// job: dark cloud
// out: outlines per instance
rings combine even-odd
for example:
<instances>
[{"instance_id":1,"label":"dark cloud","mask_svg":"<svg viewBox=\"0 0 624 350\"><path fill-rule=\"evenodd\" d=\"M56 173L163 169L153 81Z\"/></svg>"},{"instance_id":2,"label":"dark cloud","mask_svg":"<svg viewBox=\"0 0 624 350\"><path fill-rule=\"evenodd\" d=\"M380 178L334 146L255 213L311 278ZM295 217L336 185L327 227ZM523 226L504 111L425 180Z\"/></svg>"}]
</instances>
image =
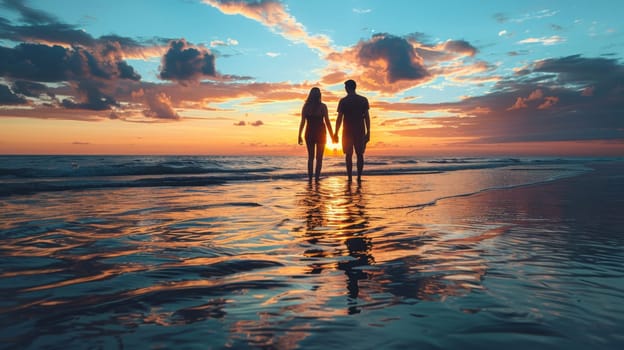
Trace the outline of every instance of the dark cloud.
<instances>
[{"instance_id":1,"label":"dark cloud","mask_svg":"<svg viewBox=\"0 0 624 350\"><path fill-rule=\"evenodd\" d=\"M445 50L470 56L474 56L477 52L477 48L476 48L466 41L462 40L450 40L444 43L444 48Z\"/></svg>"},{"instance_id":2,"label":"dark cloud","mask_svg":"<svg viewBox=\"0 0 624 350\"><path fill-rule=\"evenodd\" d=\"M408 40L420 43L422 43L427 46L433 46L435 45L433 40L430 35L420 32L416 32L409 34L404 37Z\"/></svg>"},{"instance_id":3,"label":"dark cloud","mask_svg":"<svg viewBox=\"0 0 624 350\"><path fill-rule=\"evenodd\" d=\"M521 74L510 77L497 83L493 92L485 95L466 99L460 102L441 105L430 105L429 110L443 109L457 114L457 117L436 118L434 122L439 128L401 130L394 132L405 136L453 137L467 137L476 138L478 143L531 142L552 141L607 140L624 140L624 119L621 114L624 109L624 65L614 59L596 58L586 58L578 55L539 61L528 67ZM425 110L424 105L414 105L414 109ZM467 114L473 118L464 118Z\"/></svg>"},{"instance_id":4,"label":"dark cloud","mask_svg":"<svg viewBox=\"0 0 624 350\"><path fill-rule=\"evenodd\" d=\"M193 81L197 81L204 77L213 77L216 75L215 64L215 56L208 50L204 48L199 48L190 47L184 39L170 42L170 48L163 57L160 75L160 79L182 82Z\"/></svg>"},{"instance_id":5,"label":"dark cloud","mask_svg":"<svg viewBox=\"0 0 624 350\"><path fill-rule=\"evenodd\" d=\"M14 26L6 24L0 26L0 38L20 42L29 42L48 43L61 44L91 46L95 45L96 41L92 36L85 32L70 25L59 23L51 23L47 24L22 26Z\"/></svg>"},{"instance_id":6,"label":"dark cloud","mask_svg":"<svg viewBox=\"0 0 624 350\"><path fill-rule=\"evenodd\" d=\"M474 80L478 78L473 75L495 69L494 66L472 59L479 50L465 40L449 40L445 42L432 43L423 33L414 33L403 36L397 36L385 33L373 35L370 39L361 41L354 46L328 55L328 60L347 66L353 66L359 68L354 72L350 72L349 78L357 80L363 89L377 91L384 93L394 93L412 88L430 81L439 76L448 76L458 80ZM341 76L346 76L344 71L333 70L323 77L322 81L330 84L337 83Z\"/></svg>"},{"instance_id":7,"label":"dark cloud","mask_svg":"<svg viewBox=\"0 0 624 350\"><path fill-rule=\"evenodd\" d=\"M54 82L67 80L70 70L68 62L69 58L67 50L60 46L51 46L36 44L21 44L14 48L0 47L0 75L11 78L48 82Z\"/></svg>"},{"instance_id":8,"label":"dark cloud","mask_svg":"<svg viewBox=\"0 0 624 350\"><path fill-rule=\"evenodd\" d=\"M245 121L240 121L233 124L235 126L245 126L247 125Z\"/></svg>"},{"instance_id":9,"label":"dark cloud","mask_svg":"<svg viewBox=\"0 0 624 350\"><path fill-rule=\"evenodd\" d=\"M369 41L362 44L359 49L358 56L362 65L370 66L372 62L381 60L386 62L387 76L388 82L393 83L402 80L421 80L429 75L424 65L420 56L418 56L412 45L406 39L388 34L377 34Z\"/></svg>"},{"instance_id":10,"label":"dark cloud","mask_svg":"<svg viewBox=\"0 0 624 350\"><path fill-rule=\"evenodd\" d=\"M250 125L256 127L258 127L264 125L263 121L262 120L258 120L249 124Z\"/></svg>"},{"instance_id":11,"label":"dark cloud","mask_svg":"<svg viewBox=\"0 0 624 350\"><path fill-rule=\"evenodd\" d=\"M119 61L115 64L117 64L117 70L119 78L124 79L139 81L142 77L135 71L133 67L128 64L124 61Z\"/></svg>"},{"instance_id":12,"label":"dark cloud","mask_svg":"<svg viewBox=\"0 0 624 350\"><path fill-rule=\"evenodd\" d=\"M0 104L7 105L13 105L24 104L28 101L22 97L18 95L17 95L11 91L9 87L3 84L0 84Z\"/></svg>"},{"instance_id":13,"label":"dark cloud","mask_svg":"<svg viewBox=\"0 0 624 350\"><path fill-rule=\"evenodd\" d=\"M104 93L99 83L92 81L83 81L78 84L79 100L77 102L71 99L64 99L61 103L63 107L70 109L81 109L98 111L111 109L113 107L119 107L119 103L111 96Z\"/></svg>"},{"instance_id":14,"label":"dark cloud","mask_svg":"<svg viewBox=\"0 0 624 350\"><path fill-rule=\"evenodd\" d=\"M89 78L114 79L118 78L136 80L141 78L125 61L110 61L82 48L66 48L59 46L51 46L40 44L23 43L13 48L0 47L0 75L9 78L42 82L56 82L85 79Z\"/></svg>"},{"instance_id":15,"label":"dark cloud","mask_svg":"<svg viewBox=\"0 0 624 350\"><path fill-rule=\"evenodd\" d=\"M54 96L41 82L62 82L67 83L74 88L78 96L73 98L67 98L61 102L61 106L71 109L103 110L119 105L110 93L103 93L108 85L113 86L116 80L121 79L136 81L140 80L140 75L135 72L133 68L124 61L112 59L81 47L69 48L39 44L22 43L13 48L0 47L0 75L9 80L13 80L14 92L26 96L35 97L44 93Z\"/></svg>"},{"instance_id":16,"label":"dark cloud","mask_svg":"<svg viewBox=\"0 0 624 350\"><path fill-rule=\"evenodd\" d=\"M55 17L45 12L40 10L34 9L26 5L23 0L2 0L2 6L9 9L19 12L21 16L21 20L27 23L33 24L53 22L57 20Z\"/></svg>"},{"instance_id":17,"label":"dark cloud","mask_svg":"<svg viewBox=\"0 0 624 350\"><path fill-rule=\"evenodd\" d=\"M550 73L556 73L558 83L565 84L576 84L580 85L595 84L601 85L601 87L610 88L624 84L621 79L624 75L624 68L617 60L605 58L585 58L579 55L567 56L569 57L542 60L537 62L529 72Z\"/></svg>"},{"instance_id":18,"label":"dark cloud","mask_svg":"<svg viewBox=\"0 0 624 350\"><path fill-rule=\"evenodd\" d=\"M12 86L12 90L17 94L19 94L31 97L37 97L46 92L47 90L47 86L39 83L28 81L19 80L14 82Z\"/></svg>"}]
</instances>

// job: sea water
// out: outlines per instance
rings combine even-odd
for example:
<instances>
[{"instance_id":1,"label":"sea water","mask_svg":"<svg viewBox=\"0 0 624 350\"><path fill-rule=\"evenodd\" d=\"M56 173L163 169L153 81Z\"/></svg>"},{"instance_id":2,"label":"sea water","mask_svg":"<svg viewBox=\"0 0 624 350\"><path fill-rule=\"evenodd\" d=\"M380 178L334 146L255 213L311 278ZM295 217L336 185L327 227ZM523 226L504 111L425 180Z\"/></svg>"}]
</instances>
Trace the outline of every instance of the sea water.
<instances>
[{"instance_id":1,"label":"sea water","mask_svg":"<svg viewBox=\"0 0 624 350\"><path fill-rule=\"evenodd\" d=\"M537 346L543 348L613 347L623 342L621 327L624 299L624 263L621 210L622 178L615 173L591 182L583 189L564 182L593 175L591 164L609 164L605 159L368 157L363 184L346 182L343 159L326 157L322 181L308 184L302 157L13 156L0 157L0 342L7 348L357 348L485 348Z\"/></svg>"}]
</instances>

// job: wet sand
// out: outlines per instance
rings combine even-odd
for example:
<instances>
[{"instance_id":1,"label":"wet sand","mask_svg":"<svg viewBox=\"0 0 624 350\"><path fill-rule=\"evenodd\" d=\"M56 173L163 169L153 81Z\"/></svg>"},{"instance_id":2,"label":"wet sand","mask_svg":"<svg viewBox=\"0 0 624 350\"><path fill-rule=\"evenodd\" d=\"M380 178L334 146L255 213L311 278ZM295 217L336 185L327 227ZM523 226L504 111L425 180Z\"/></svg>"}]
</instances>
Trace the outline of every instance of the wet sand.
<instances>
[{"instance_id":1,"label":"wet sand","mask_svg":"<svg viewBox=\"0 0 624 350\"><path fill-rule=\"evenodd\" d=\"M79 348L90 347L265 348L486 348L616 348L624 342L621 330L624 312L624 223L621 213L624 206L624 163L591 164L595 171L553 182L446 197L447 193L471 193L472 184L506 182L502 177L533 176L525 170L470 170L444 174L367 176L362 185L348 184L342 176L329 176L316 185L297 180L262 181L209 187L139 188L42 193L3 200L0 283L0 340L10 348Z\"/></svg>"}]
</instances>

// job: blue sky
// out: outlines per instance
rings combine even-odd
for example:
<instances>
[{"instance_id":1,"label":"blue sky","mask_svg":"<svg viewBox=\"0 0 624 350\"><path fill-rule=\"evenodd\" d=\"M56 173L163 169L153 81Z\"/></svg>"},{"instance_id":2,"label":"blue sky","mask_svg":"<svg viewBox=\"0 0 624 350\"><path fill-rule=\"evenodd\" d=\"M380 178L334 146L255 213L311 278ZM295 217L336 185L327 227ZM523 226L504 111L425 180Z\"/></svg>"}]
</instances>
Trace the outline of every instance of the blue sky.
<instances>
[{"instance_id":1,"label":"blue sky","mask_svg":"<svg viewBox=\"0 0 624 350\"><path fill-rule=\"evenodd\" d=\"M46 145L72 153L72 145L82 145L76 152L116 152L130 141L114 142L102 135L123 128L136 128L137 139L153 140L128 152L158 152L157 140L163 136L186 151L200 153L234 153L233 149L257 153L290 153L298 151L291 141L296 131L300 106L311 87L320 86L331 113L343 93L343 80L355 78L360 92L370 98L378 151L406 153L411 149L447 149L451 152L468 148L487 153L497 148L512 153L535 153L549 142L555 150L588 149L598 154L621 154L624 125L622 121L624 34L620 16L624 11L624 3L609 1L361 1L194 0L144 1L33 1L5 0L0 7L0 43L6 64L0 63L0 121L11 127L0 138L0 153L38 152L36 147L25 147L30 136L25 134L31 127L76 121L86 136L78 141L70 132ZM198 131L194 143L185 143L179 135L191 127L210 136L203 142ZM33 51L43 57L56 51L56 65L32 61ZM217 133L213 130L226 130L228 139ZM142 130L133 124L151 124ZM22 132L24 142L15 139Z\"/></svg>"}]
</instances>

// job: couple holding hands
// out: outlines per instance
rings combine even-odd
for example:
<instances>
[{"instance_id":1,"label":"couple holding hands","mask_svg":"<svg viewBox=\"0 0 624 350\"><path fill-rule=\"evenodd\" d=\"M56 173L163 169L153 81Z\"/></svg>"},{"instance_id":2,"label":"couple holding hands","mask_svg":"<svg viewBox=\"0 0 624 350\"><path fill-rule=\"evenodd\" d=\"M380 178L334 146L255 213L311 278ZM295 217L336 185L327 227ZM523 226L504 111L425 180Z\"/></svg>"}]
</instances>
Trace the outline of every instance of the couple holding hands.
<instances>
[{"instance_id":1,"label":"couple holding hands","mask_svg":"<svg viewBox=\"0 0 624 350\"><path fill-rule=\"evenodd\" d=\"M305 124L305 138L308 154L308 177L311 182L314 174L315 180L319 181L322 165L323 155L326 142L326 129L332 137L334 143L338 143L338 131L343 123L342 148L345 156L348 181L352 182L352 157L354 149L357 157L357 181L360 182L364 163L364 153L367 143L370 139L370 127L369 104L367 98L356 94L356 81L348 80L344 83L347 95L340 100L337 108L338 116L336 122L335 132L332 132L327 106L321 102L321 92L319 88L315 87L311 89L302 110L298 136L298 143L303 145L302 133ZM313 173L315 157L316 161L315 173Z\"/></svg>"}]
</instances>

